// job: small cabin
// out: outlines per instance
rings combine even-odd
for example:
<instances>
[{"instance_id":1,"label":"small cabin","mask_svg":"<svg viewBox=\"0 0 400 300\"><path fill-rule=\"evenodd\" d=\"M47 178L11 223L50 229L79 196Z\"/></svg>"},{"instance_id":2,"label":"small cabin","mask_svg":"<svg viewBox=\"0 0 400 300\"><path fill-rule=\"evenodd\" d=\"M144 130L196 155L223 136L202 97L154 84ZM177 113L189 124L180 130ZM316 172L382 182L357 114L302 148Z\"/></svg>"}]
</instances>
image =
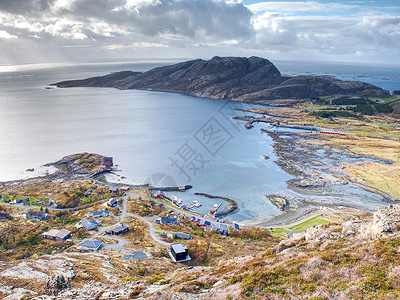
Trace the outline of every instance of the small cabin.
<instances>
[{"instance_id":1,"label":"small cabin","mask_svg":"<svg viewBox=\"0 0 400 300\"><path fill-rule=\"evenodd\" d=\"M104 162L104 164L108 163L110 165L108 166L113 166L113 157L105 157L104 160L103 164Z\"/></svg>"},{"instance_id":2,"label":"small cabin","mask_svg":"<svg viewBox=\"0 0 400 300\"><path fill-rule=\"evenodd\" d=\"M90 217L97 218L104 217L108 217L110 214L109 210L104 210L104 211L100 209L98 211L94 212L88 212L87 216Z\"/></svg>"},{"instance_id":3,"label":"small cabin","mask_svg":"<svg viewBox=\"0 0 400 300\"><path fill-rule=\"evenodd\" d=\"M107 230L106 233L111 234L117 235L120 234L124 233L129 231L129 228L127 224L119 224L110 230Z\"/></svg>"},{"instance_id":4,"label":"small cabin","mask_svg":"<svg viewBox=\"0 0 400 300\"><path fill-rule=\"evenodd\" d=\"M39 220L41 221L45 219L46 217L46 215L44 211L35 211L31 210L25 215L27 219L34 220Z\"/></svg>"},{"instance_id":5,"label":"small cabin","mask_svg":"<svg viewBox=\"0 0 400 300\"><path fill-rule=\"evenodd\" d=\"M107 203L108 206L113 207L117 206L118 203L116 199L115 198L111 198Z\"/></svg>"},{"instance_id":6,"label":"small cabin","mask_svg":"<svg viewBox=\"0 0 400 300\"><path fill-rule=\"evenodd\" d=\"M177 218L172 217L168 216L164 217L160 217L162 218L156 220L156 223L177 225L178 223L178 222Z\"/></svg>"},{"instance_id":7,"label":"small cabin","mask_svg":"<svg viewBox=\"0 0 400 300\"><path fill-rule=\"evenodd\" d=\"M170 252L174 261L179 262L188 261L191 259L188 253L188 249L187 246L179 243L175 243L170 245Z\"/></svg>"},{"instance_id":8,"label":"small cabin","mask_svg":"<svg viewBox=\"0 0 400 300\"><path fill-rule=\"evenodd\" d=\"M116 187L110 187L109 189L109 193L114 194L118 194L119 193L119 189Z\"/></svg>"},{"instance_id":9,"label":"small cabin","mask_svg":"<svg viewBox=\"0 0 400 300\"><path fill-rule=\"evenodd\" d=\"M78 249L80 250L91 251L98 251L103 245L103 244L101 240L85 239L78 245Z\"/></svg>"},{"instance_id":10,"label":"small cabin","mask_svg":"<svg viewBox=\"0 0 400 300\"><path fill-rule=\"evenodd\" d=\"M59 241L67 240L67 239L71 238L71 231L70 231L66 229L57 230L55 229L51 229L51 230L42 234L42 237L48 239Z\"/></svg>"},{"instance_id":11,"label":"small cabin","mask_svg":"<svg viewBox=\"0 0 400 300\"><path fill-rule=\"evenodd\" d=\"M83 218L85 219L82 219L78 226L82 226L83 227L87 230L89 231L91 230L95 230L99 224L98 222L89 220L90 219ZM101 226L101 221L100 224Z\"/></svg>"}]
</instances>

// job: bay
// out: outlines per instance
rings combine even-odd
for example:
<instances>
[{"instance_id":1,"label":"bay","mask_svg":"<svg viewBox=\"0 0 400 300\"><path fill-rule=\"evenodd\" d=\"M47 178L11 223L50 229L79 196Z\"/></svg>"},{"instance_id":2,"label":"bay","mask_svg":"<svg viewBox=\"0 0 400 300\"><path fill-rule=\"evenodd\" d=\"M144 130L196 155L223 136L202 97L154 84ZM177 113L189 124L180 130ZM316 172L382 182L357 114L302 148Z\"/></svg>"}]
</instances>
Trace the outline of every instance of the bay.
<instances>
[{"instance_id":1,"label":"bay","mask_svg":"<svg viewBox=\"0 0 400 300\"><path fill-rule=\"evenodd\" d=\"M113 89L87 88L57 89L44 89L47 84L70 79L84 78L124 70L144 71L154 67L167 64L172 61L139 61L132 61L14 66L0 66L0 181L24 178L46 171L41 165L58 160L66 155L81 152L92 152L114 157L120 171L117 176L109 180L139 184L146 182L160 183L189 184L194 186L193 190L178 195L188 205L195 199L203 203L200 212L206 212L218 201L194 196L193 192L201 192L235 199L239 204L240 212L230 217L237 222L255 219L268 219L281 213L263 195L286 191L286 181L293 178L274 163L276 157L273 151L271 138L260 133L258 124L252 131L244 129L243 124L230 119L234 115L244 114L233 109L251 106L239 103L196 98L183 95L132 90L124 91ZM30 173L25 170L33 167L38 172ZM265 160L262 155L270 156L270 160ZM397 78L391 81L395 86ZM292 64L292 70L297 70Z\"/></svg>"}]
</instances>

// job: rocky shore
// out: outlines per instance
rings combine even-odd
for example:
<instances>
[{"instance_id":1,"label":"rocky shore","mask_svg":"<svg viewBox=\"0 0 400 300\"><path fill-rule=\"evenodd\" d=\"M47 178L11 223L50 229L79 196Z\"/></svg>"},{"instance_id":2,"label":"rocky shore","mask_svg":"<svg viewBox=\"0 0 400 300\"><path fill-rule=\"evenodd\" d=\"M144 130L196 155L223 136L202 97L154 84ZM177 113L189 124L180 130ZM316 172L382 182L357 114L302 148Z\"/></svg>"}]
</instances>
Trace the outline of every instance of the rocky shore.
<instances>
[{"instance_id":1,"label":"rocky shore","mask_svg":"<svg viewBox=\"0 0 400 300\"><path fill-rule=\"evenodd\" d=\"M317 133L303 132L297 132L281 130L274 131L262 129L274 140L273 147L278 158L275 163L291 174L296 177L288 181L288 185L289 191L280 194L266 195L266 198L285 214L277 217L275 221L279 220L285 222L288 211L297 211L299 208L307 206L313 207L328 206L333 207L340 206L369 211L374 208L369 207L368 201L363 202L360 195L352 194L347 194L348 191L357 192L351 190L359 189L359 194L363 193L365 198L372 199L375 194L376 199L380 199L382 205L393 203L397 200L388 194L360 185L357 186L341 173L342 164L346 162L373 160L380 161L378 157L370 157L347 152L341 149L321 146L314 142L325 138ZM386 164L391 162L383 160L380 162ZM360 197L358 202L355 197Z\"/></svg>"}]
</instances>

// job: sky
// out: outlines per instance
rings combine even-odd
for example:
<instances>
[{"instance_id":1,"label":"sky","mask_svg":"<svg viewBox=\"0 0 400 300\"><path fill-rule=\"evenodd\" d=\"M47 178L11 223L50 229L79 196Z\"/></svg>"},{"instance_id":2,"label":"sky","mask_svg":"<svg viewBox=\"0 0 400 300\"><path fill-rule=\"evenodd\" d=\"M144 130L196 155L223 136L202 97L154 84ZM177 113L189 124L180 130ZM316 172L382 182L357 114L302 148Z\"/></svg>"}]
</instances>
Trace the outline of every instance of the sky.
<instances>
[{"instance_id":1,"label":"sky","mask_svg":"<svg viewBox=\"0 0 400 300\"><path fill-rule=\"evenodd\" d=\"M255 55L270 59L313 61L374 62L400 65L400 0L331 1L327 0L303 1L208 0L0 0L0 65L32 63L82 61L87 60L149 58L209 58L215 56L250 56Z\"/></svg>"}]
</instances>

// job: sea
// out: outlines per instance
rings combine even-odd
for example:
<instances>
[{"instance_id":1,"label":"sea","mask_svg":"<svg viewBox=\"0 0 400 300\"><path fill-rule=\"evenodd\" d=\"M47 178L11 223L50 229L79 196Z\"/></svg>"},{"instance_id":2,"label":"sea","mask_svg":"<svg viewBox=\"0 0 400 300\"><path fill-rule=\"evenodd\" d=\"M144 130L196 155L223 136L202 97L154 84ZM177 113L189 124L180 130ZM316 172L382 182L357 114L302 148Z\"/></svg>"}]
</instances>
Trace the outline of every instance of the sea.
<instances>
[{"instance_id":1,"label":"sea","mask_svg":"<svg viewBox=\"0 0 400 300\"><path fill-rule=\"evenodd\" d=\"M287 181L294 178L275 164L277 158L272 147L273 142L269 136L260 132L261 124L250 130L243 128L243 123L231 118L247 114L237 109L253 107L252 105L220 100L200 98L177 94L135 90L121 90L110 88L74 88L62 89L47 86L60 81L103 75L123 70L144 71L160 66L178 62L183 60L153 60L92 61L70 63L0 66L0 181L28 178L55 172L53 168L44 165L58 160L67 155L82 152L91 152L113 157L117 167L115 174L107 176L109 181L120 183L139 184L148 183L158 186L191 184L194 188L185 192L168 194L180 198L189 206L195 199L203 204L197 211L206 213L215 205L224 201L193 195L197 192L231 198L238 202L240 211L228 218L237 222L270 219L282 213L264 195L280 193L287 190ZM332 76L340 79L365 81L391 91L400 90L400 68L391 66L320 63L311 64L283 61L274 62L282 73L291 76L303 74ZM384 205L373 193L356 190L352 192L361 204L367 200L370 209Z\"/></svg>"}]
</instances>

